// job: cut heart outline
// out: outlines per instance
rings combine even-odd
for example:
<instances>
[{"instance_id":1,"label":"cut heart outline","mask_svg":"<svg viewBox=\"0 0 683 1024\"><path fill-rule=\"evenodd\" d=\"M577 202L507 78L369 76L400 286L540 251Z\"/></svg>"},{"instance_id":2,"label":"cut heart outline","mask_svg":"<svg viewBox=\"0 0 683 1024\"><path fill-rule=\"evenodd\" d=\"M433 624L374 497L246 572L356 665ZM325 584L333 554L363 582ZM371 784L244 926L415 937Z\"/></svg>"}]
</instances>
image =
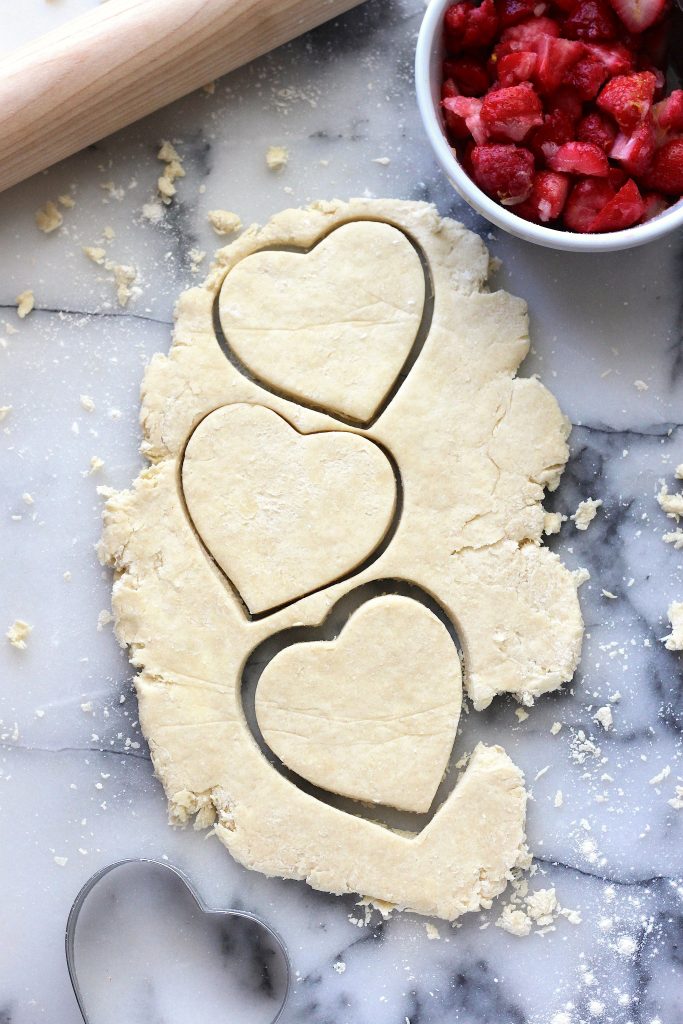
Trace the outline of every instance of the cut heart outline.
<instances>
[{"instance_id":1,"label":"cut heart outline","mask_svg":"<svg viewBox=\"0 0 683 1024\"><path fill-rule=\"evenodd\" d=\"M105 877L120 869L134 866L151 868L172 876L179 882L183 895L189 895L201 914L208 919L232 919L254 931L258 930L267 939L265 944L260 935L256 942L263 957L262 969L268 990L272 989L273 982L271 969L266 963L267 958L274 956L281 957L280 1000L275 1002L274 1014L270 1019L270 1024L277 1024L286 1006L291 986L291 963L288 951L283 941L275 930L257 915L236 908L220 909L208 906L198 893L186 875L174 865L152 858L139 857L125 859L106 865L90 877L81 888L74 900L67 919L65 934L65 951L68 973L79 1010L85 1024L98 1024L89 1015L83 988L78 973L76 950L76 939L81 913L93 891Z\"/></svg>"},{"instance_id":2,"label":"cut heart outline","mask_svg":"<svg viewBox=\"0 0 683 1024\"><path fill-rule=\"evenodd\" d=\"M398 463L389 449L380 441L355 431L348 432L369 441L383 453L393 473L395 485L395 501L393 515L388 527L380 541L368 554L365 559L340 576L325 582L278 605L258 612L252 612L247 605L234 582L212 554L191 514L184 489L183 480L183 469L187 448L195 432L208 417L219 410L231 406L219 406L209 411L196 424L186 440L178 462L177 479L177 486L179 498L184 514L198 542L209 562L228 585L239 604L246 618L250 621L257 621L273 614L311 594L317 593L363 572L368 568L386 551L396 532L402 515L404 498L403 485ZM303 437L329 434L329 431L314 431L307 433L301 431L292 423L279 413L273 413L282 419L294 431ZM254 403L236 403L259 406Z\"/></svg>"},{"instance_id":3,"label":"cut heart outline","mask_svg":"<svg viewBox=\"0 0 683 1024\"><path fill-rule=\"evenodd\" d=\"M437 617L446 628L462 663L462 646L453 621L438 600L419 585L406 579L384 578L365 583L347 592L331 607L326 617L318 625L289 627L266 638L254 647L244 663L240 684L240 699L246 724L265 758L278 773L303 792L343 812L368 819L387 828L411 832L414 838L426 827L455 787L455 773L451 772L457 736L457 728L445 773L428 810L423 813L404 811L378 804L368 805L317 787L285 765L264 739L256 719L255 700L260 678L267 665L285 648L312 641L329 641L337 638L355 611L373 598L388 595L404 596L415 600Z\"/></svg>"},{"instance_id":4,"label":"cut heart outline","mask_svg":"<svg viewBox=\"0 0 683 1024\"><path fill-rule=\"evenodd\" d=\"M242 361L232 347L222 328L219 308L222 283L215 296L212 309L213 328L217 343L228 360L241 375L264 390L281 399L326 415L348 426L365 430L371 427L380 417L392 402L419 356L430 333L434 308L434 288L430 265L421 246L401 225L379 218L351 218L336 224L318 238L312 245L305 247L282 245L269 245L249 253L245 257L264 252L287 252L306 256L337 230L345 225L360 222L387 224L401 233L413 248L420 262L424 278L424 301L420 322L410 349L391 386L375 409L373 415L365 420L354 418L305 400L301 396L288 393L273 386L249 369Z\"/></svg>"}]
</instances>

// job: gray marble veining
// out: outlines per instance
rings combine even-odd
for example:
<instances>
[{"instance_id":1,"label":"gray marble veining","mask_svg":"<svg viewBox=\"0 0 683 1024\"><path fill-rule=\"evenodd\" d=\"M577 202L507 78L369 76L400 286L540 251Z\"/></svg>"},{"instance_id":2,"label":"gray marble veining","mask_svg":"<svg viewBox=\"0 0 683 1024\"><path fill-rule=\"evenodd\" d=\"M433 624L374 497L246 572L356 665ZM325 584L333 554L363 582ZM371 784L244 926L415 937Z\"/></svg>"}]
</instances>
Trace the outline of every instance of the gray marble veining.
<instances>
[{"instance_id":1,"label":"gray marble veining","mask_svg":"<svg viewBox=\"0 0 683 1024\"><path fill-rule=\"evenodd\" d=\"M0 197L0 404L14 407L0 426L0 628L21 617L35 626L25 653L0 644L0 884L4 925L0 951L0 1022L16 1024L77 1019L63 957L63 927L71 900L86 877L105 863L125 856L166 856L186 871L209 904L246 908L269 919L289 946L297 976L285 1020L343 1024L676 1024L683 1022L683 812L668 805L681 778L681 656L663 648L668 602L683 598L682 555L660 539L672 527L655 502L662 479L674 489L674 467L683 460L683 240L679 235L624 254L582 256L542 251L493 231L456 198L428 153L413 100L412 55L423 4L418 0L374 1L218 82L214 95L198 92ZM551 545L571 565L592 573L581 592L587 632L582 664L572 686L541 700L520 723L513 702L498 699L485 713L464 715L459 744L500 741L525 771L530 786L529 839L538 866L532 887L554 885L563 905L581 911L582 925L559 920L554 931L518 939L494 927L501 907L452 928L437 922L439 938L428 939L424 920L405 914L359 926L364 915L353 903L245 871L213 840L167 827L163 797L140 733L127 658L97 614L108 607L110 581L93 554L100 527L97 485L127 486L139 468L137 406L142 367L153 352L168 348L173 300L195 277L189 252L217 247L205 214L217 206L236 210L246 223L314 198L357 194L427 199L480 233L503 262L492 284L525 296L531 307L533 350L522 371L541 374L574 424L571 462L548 507L570 515L583 497L605 502L586 534L567 521ZM155 149L165 136L175 141L187 168L175 202L156 225L141 215L159 172ZM116 235L105 247L113 260L137 267L140 292L125 310L117 307L111 275L84 258L81 246L98 244L107 225ZM2 32L5 47L91 4L86 0L52 4L31 0ZM44 201L70 191L76 200L59 231L45 238L34 227L33 212ZM279 176L266 171L263 154L271 142L288 146L291 163ZM37 308L23 323L16 318L14 296L30 286ZM197 1020L222 1011L208 982L197 1005ZM618 691L608 733L592 717ZM150 1022L169 1019L151 995L145 1011ZM99 473L87 475L94 454L105 461ZM80 405L84 393L96 402L92 413ZM649 782L668 766L671 773L658 784Z\"/></svg>"}]
</instances>

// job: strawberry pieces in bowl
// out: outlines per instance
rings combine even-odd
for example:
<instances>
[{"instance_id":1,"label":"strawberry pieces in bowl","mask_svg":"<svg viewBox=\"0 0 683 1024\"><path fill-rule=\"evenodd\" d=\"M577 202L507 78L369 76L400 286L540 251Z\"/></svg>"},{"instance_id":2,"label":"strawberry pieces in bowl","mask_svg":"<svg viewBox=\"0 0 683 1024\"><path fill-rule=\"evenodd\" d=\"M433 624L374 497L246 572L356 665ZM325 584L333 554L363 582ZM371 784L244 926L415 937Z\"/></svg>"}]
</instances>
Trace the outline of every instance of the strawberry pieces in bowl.
<instances>
[{"instance_id":1,"label":"strawberry pieces in bowl","mask_svg":"<svg viewBox=\"0 0 683 1024\"><path fill-rule=\"evenodd\" d=\"M666 89L667 45L671 37L672 0L480 0L461 0L448 6L443 16L443 43L446 51L441 90L441 111L447 139L464 171L485 195L526 221L581 235L622 231L659 216L683 196L683 89Z\"/></svg>"}]
</instances>

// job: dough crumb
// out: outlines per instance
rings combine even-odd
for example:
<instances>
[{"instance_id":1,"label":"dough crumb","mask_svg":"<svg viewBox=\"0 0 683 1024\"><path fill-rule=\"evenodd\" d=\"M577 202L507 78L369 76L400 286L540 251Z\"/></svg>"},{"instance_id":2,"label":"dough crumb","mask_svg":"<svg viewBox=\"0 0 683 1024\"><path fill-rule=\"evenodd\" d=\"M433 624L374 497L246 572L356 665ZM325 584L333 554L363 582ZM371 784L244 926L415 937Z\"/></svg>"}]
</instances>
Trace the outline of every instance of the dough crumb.
<instances>
[{"instance_id":1,"label":"dough crumb","mask_svg":"<svg viewBox=\"0 0 683 1024\"><path fill-rule=\"evenodd\" d=\"M608 704L599 708L593 717L593 720L599 723L606 732L613 728L613 717L611 708Z\"/></svg>"},{"instance_id":2,"label":"dough crumb","mask_svg":"<svg viewBox=\"0 0 683 1024\"><path fill-rule=\"evenodd\" d=\"M204 93L208 95L213 95L216 89L216 85L215 81L211 81L200 88Z\"/></svg>"},{"instance_id":3,"label":"dough crumb","mask_svg":"<svg viewBox=\"0 0 683 1024\"><path fill-rule=\"evenodd\" d=\"M672 628L671 633L663 638L665 646L669 651L679 651L683 650L683 602L672 602L668 609L668 617Z\"/></svg>"},{"instance_id":4,"label":"dough crumb","mask_svg":"<svg viewBox=\"0 0 683 1024\"><path fill-rule=\"evenodd\" d=\"M386 166L390 164L390 158L385 156L381 157L375 158L371 161L382 166Z\"/></svg>"},{"instance_id":5,"label":"dough crumb","mask_svg":"<svg viewBox=\"0 0 683 1024\"><path fill-rule=\"evenodd\" d=\"M563 522L566 521L567 517L560 513L545 512L543 519L543 533L546 535L551 535L559 533Z\"/></svg>"},{"instance_id":6,"label":"dough crumb","mask_svg":"<svg viewBox=\"0 0 683 1024\"><path fill-rule=\"evenodd\" d=\"M118 264L108 259L105 263L105 269L113 273L118 303L122 307L127 306L129 300L133 294L133 288L131 287L136 280L137 276L137 271L131 266Z\"/></svg>"},{"instance_id":7,"label":"dough crumb","mask_svg":"<svg viewBox=\"0 0 683 1024\"><path fill-rule=\"evenodd\" d=\"M286 148L281 146L270 145L266 153L266 162L269 169L273 171L281 171L287 164L289 159L289 155Z\"/></svg>"},{"instance_id":8,"label":"dough crumb","mask_svg":"<svg viewBox=\"0 0 683 1024\"><path fill-rule=\"evenodd\" d=\"M0 406L0 423L9 415L13 408L10 404L5 406Z\"/></svg>"},{"instance_id":9,"label":"dough crumb","mask_svg":"<svg viewBox=\"0 0 683 1024\"><path fill-rule=\"evenodd\" d=\"M633 382L635 388L640 392L644 392L650 389L648 385L644 380L638 379Z\"/></svg>"},{"instance_id":10,"label":"dough crumb","mask_svg":"<svg viewBox=\"0 0 683 1024\"><path fill-rule=\"evenodd\" d=\"M35 214L35 221L37 226L43 233L48 234L60 227L63 222L63 216L54 202L48 201L45 205L37 210Z\"/></svg>"},{"instance_id":11,"label":"dough crumb","mask_svg":"<svg viewBox=\"0 0 683 1024\"><path fill-rule=\"evenodd\" d=\"M80 403L82 408L87 412L94 412L96 407L94 400L90 396L82 394L80 397Z\"/></svg>"},{"instance_id":12,"label":"dough crumb","mask_svg":"<svg viewBox=\"0 0 683 1024\"><path fill-rule=\"evenodd\" d=\"M555 721L551 726L550 731L552 735L557 735L562 728L562 723Z\"/></svg>"},{"instance_id":13,"label":"dough crumb","mask_svg":"<svg viewBox=\"0 0 683 1024\"><path fill-rule=\"evenodd\" d=\"M607 590L603 588L601 591L602 596L608 599L613 600L617 600L617 595L612 592Z\"/></svg>"},{"instance_id":14,"label":"dough crumb","mask_svg":"<svg viewBox=\"0 0 683 1024\"><path fill-rule=\"evenodd\" d=\"M683 480L683 463L676 465L674 474L676 479Z\"/></svg>"},{"instance_id":15,"label":"dough crumb","mask_svg":"<svg viewBox=\"0 0 683 1024\"><path fill-rule=\"evenodd\" d=\"M225 235L234 233L238 231L242 228L242 223L240 217L236 213L227 210L217 209L208 212L208 220L215 232L219 235Z\"/></svg>"},{"instance_id":16,"label":"dough crumb","mask_svg":"<svg viewBox=\"0 0 683 1024\"><path fill-rule=\"evenodd\" d=\"M177 178L185 177L186 173L182 165L181 157L170 142L164 140L157 154L157 159L165 163L164 171L157 181L157 189L163 203L169 204L177 191L174 183Z\"/></svg>"},{"instance_id":17,"label":"dough crumb","mask_svg":"<svg viewBox=\"0 0 683 1024\"><path fill-rule=\"evenodd\" d=\"M339 974L343 974L346 970L346 963L342 961L336 961L333 965L333 969Z\"/></svg>"},{"instance_id":18,"label":"dough crumb","mask_svg":"<svg viewBox=\"0 0 683 1024\"><path fill-rule=\"evenodd\" d=\"M570 518L574 523L577 530L585 531L597 515L597 511L603 504L602 499L595 499L589 498L580 502L575 513Z\"/></svg>"},{"instance_id":19,"label":"dough crumb","mask_svg":"<svg viewBox=\"0 0 683 1024\"><path fill-rule=\"evenodd\" d=\"M65 208L73 208L76 204L75 199L71 196L67 194L63 194L58 196L58 202Z\"/></svg>"},{"instance_id":20,"label":"dough crumb","mask_svg":"<svg viewBox=\"0 0 683 1024\"><path fill-rule=\"evenodd\" d=\"M529 714L523 708L519 708L515 710L515 715L520 723L523 722L529 718Z\"/></svg>"},{"instance_id":21,"label":"dough crumb","mask_svg":"<svg viewBox=\"0 0 683 1024\"><path fill-rule=\"evenodd\" d=\"M7 631L6 636L12 646L20 650L25 650L27 646L27 641L29 636L33 629L33 627L21 619L17 619L12 624Z\"/></svg>"},{"instance_id":22,"label":"dough crumb","mask_svg":"<svg viewBox=\"0 0 683 1024\"><path fill-rule=\"evenodd\" d=\"M532 927L532 921L523 911L510 905L506 905L496 922L496 926L509 933L516 936L521 937L529 935Z\"/></svg>"},{"instance_id":23,"label":"dough crumb","mask_svg":"<svg viewBox=\"0 0 683 1024\"><path fill-rule=\"evenodd\" d=\"M676 785L675 790L675 796L666 802L674 809L679 810L683 809L683 786Z\"/></svg>"},{"instance_id":24,"label":"dough crumb","mask_svg":"<svg viewBox=\"0 0 683 1024\"><path fill-rule=\"evenodd\" d=\"M564 802L562 790L558 789L555 794L554 799L554 807L558 808L562 806Z\"/></svg>"},{"instance_id":25,"label":"dough crumb","mask_svg":"<svg viewBox=\"0 0 683 1024\"><path fill-rule=\"evenodd\" d=\"M677 529L674 531L665 533L662 537L663 541L674 546L675 550L681 550L683 547L683 530Z\"/></svg>"},{"instance_id":26,"label":"dough crumb","mask_svg":"<svg viewBox=\"0 0 683 1024\"><path fill-rule=\"evenodd\" d=\"M666 765L661 771L654 776L649 780L649 785L656 786L660 784L667 778L668 778L671 772L671 768L670 765Z\"/></svg>"},{"instance_id":27,"label":"dough crumb","mask_svg":"<svg viewBox=\"0 0 683 1024\"><path fill-rule=\"evenodd\" d=\"M83 249L84 254L93 262L99 265L103 265L106 255L106 251L102 247L94 246L84 246Z\"/></svg>"},{"instance_id":28,"label":"dough crumb","mask_svg":"<svg viewBox=\"0 0 683 1024\"><path fill-rule=\"evenodd\" d=\"M17 307L17 314L21 320L23 319L31 313L35 306L35 299L33 291L28 289L18 295L16 299Z\"/></svg>"},{"instance_id":29,"label":"dough crumb","mask_svg":"<svg viewBox=\"0 0 683 1024\"><path fill-rule=\"evenodd\" d=\"M666 484L663 484L660 491L657 496L657 500L662 510L671 518L678 522L683 512L683 492L673 494L669 494Z\"/></svg>"},{"instance_id":30,"label":"dough crumb","mask_svg":"<svg viewBox=\"0 0 683 1024\"><path fill-rule=\"evenodd\" d=\"M439 930L436 926L429 922L425 922L425 928L427 937L429 941L438 940L442 937L441 936Z\"/></svg>"},{"instance_id":31,"label":"dough crumb","mask_svg":"<svg viewBox=\"0 0 683 1024\"><path fill-rule=\"evenodd\" d=\"M68 863L68 857L55 855L53 859L56 865L63 867Z\"/></svg>"},{"instance_id":32,"label":"dough crumb","mask_svg":"<svg viewBox=\"0 0 683 1024\"><path fill-rule=\"evenodd\" d=\"M94 455L91 457L89 469L82 475L86 476L91 476L100 471L104 467L105 463L100 457Z\"/></svg>"}]
</instances>

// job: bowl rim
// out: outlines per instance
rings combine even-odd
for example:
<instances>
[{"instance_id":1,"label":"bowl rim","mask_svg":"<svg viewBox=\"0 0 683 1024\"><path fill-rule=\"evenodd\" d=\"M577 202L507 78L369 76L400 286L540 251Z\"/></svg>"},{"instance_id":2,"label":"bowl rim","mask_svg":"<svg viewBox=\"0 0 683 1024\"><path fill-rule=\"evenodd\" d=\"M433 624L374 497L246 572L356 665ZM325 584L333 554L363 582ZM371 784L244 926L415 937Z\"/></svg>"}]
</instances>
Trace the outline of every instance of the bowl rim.
<instances>
[{"instance_id":1,"label":"bowl rim","mask_svg":"<svg viewBox=\"0 0 683 1024\"><path fill-rule=\"evenodd\" d=\"M433 69L436 62L441 63L441 33L443 14L454 0L429 0L418 34L415 58L415 80L418 109L431 147L439 164L454 188L474 209L492 223L518 237L545 247L566 251L599 252L627 249L653 241L683 225L683 197L675 204L651 220L639 225L617 231L598 234L583 234L551 228L528 221L509 211L486 195L474 182L461 166L446 138L434 88Z\"/></svg>"}]
</instances>

